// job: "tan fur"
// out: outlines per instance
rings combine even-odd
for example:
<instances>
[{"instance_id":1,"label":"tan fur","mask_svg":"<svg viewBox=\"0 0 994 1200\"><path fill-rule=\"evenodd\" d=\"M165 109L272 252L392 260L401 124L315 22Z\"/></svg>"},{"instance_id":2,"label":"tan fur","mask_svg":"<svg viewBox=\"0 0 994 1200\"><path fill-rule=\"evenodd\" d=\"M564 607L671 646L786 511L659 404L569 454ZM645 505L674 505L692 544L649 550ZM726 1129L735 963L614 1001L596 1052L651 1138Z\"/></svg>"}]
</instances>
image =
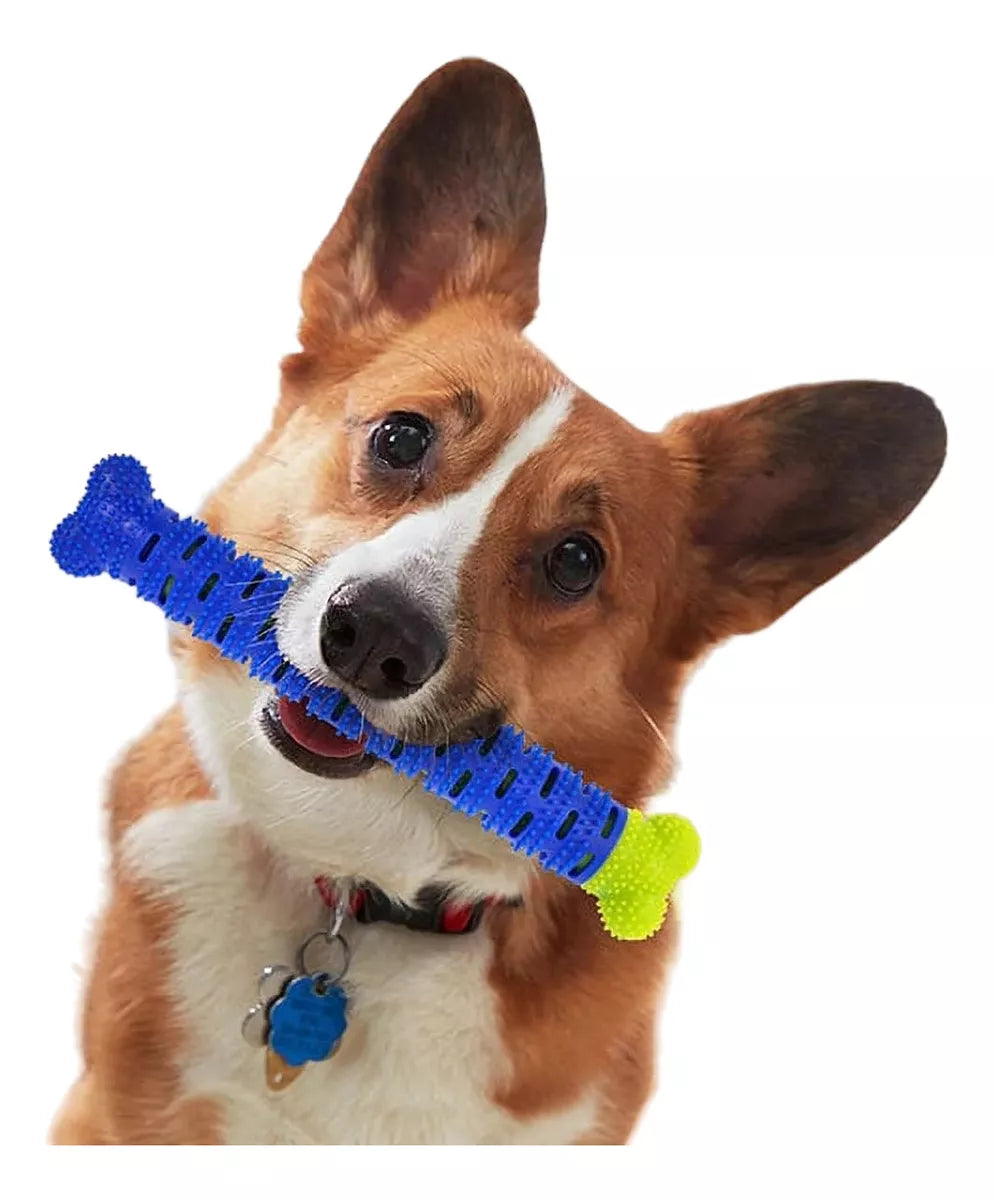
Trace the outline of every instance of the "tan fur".
<instances>
[{"instance_id":1,"label":"tan fur","mask_svg":"<svg viewBox=\"0 0 994 1200\"><path fill-rule=\"evenodd\" d=\"M622 943L606 937L595 912L582 893L562 881L543 878L529 896L526 909L496 914L492 933L496 947L492 981L500 995L502 1020L515 1073L499 1093L500 1101L518 1116L530 1116L567 1105L596 1084L601 1100L598 1122L584 1140L610 1143L626 1141L650 1092L654 1068L654 1022L666 969L675 955L678 931L677 916L672 912L658 937L646 942Z\"/></svg>"},{"instance_id":2,"label":"tan fur","mask_svg":"<svg viewBox=\"0 0 994 1200\"><path fill-rule=\"evenodd\" d=\"M508 485L464 571L453 659L452 723L497 699L508 718L630 805L641 805L671 777L670 742L681 686L694 662L724 636L761 628L878 541L911 510L938 470L945 444L940 420L926 397L898 385L857 383L793 389L678 421L662 434L643 433L580 391L563 428ZM284 360L282 393L272 428L246 463L217 490L203 513L212 526L289 574L385 529L402 516L468 487L563 377L520 333L537 305L537 266L545 215L540 156L530 112L518 84L491 65L467 60L437 71L409 100L376 145L341 216L304 276L301 351ZM654 1017L677 940L674 916L652 941L624 945L605 936L587 895L551 876L538 875L520 907L492 912L478 936L493 939L493 986L510 1070L493 1092L498 1103L522 1119L553 1111L591 1093L600 1097L597 1118L581 1141L626 1141L652 1086ZM218 1112L179 1094L177 1066L185 1038L167 997L170 904L140 890L114 854L111 900L97 941L84 1021L84 1070L52 1132L64 1142L210 1142L224 1138ZM133 748L115 775L110 802L111 842L151 809L205 798L212 789L175 709ZM427 415L438 427L438 462L421 478L379 475L369 466L368 431L396 409ZM607 568L594 593L581 603L562 604L543 592L535 573L544 549L575 528L593 533L604 548ZM172 638L188 677L236 669L180 630Z\"/></svg>"}]
</instances>

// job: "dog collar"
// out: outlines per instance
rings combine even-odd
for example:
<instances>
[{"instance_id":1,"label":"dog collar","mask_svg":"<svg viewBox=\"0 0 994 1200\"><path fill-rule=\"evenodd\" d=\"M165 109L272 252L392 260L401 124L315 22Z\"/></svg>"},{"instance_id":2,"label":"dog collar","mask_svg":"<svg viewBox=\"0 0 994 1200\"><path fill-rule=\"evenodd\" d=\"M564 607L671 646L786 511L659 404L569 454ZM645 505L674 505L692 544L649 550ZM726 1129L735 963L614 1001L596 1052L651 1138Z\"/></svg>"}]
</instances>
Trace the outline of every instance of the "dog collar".
<instances>
[{"instance_id":1,"label":"dog collar","mask_svg":"<svg viewBox=\"0 0 994 1200\"><path fill-rule=\"evenodd\" d=\"M516 904L521 902L492 897L470 904L449 898L446 889L439 885L428 885L419 892L414 906L395 901L374 885L364 882L353 887L349 901L349 911L356 921L363 924L385 922L402 926L415 931L448 934L463 934L472 932L478 928L486 910L499 904ZM334 909L337 901L337 892L333 884L325 877L316 877L315 884L322 899L329 908Z\"/></svg>"}]
</instances>

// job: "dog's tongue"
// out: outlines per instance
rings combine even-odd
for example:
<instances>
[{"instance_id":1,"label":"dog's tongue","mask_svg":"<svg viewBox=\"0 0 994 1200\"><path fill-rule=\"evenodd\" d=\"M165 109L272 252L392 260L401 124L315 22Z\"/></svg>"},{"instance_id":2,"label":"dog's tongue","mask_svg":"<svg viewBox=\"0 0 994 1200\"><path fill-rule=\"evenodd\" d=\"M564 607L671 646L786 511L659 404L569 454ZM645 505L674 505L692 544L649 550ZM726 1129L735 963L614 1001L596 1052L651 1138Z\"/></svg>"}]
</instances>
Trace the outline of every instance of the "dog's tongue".
<instances>
[{"instance_id":1,"label":"dog's tongue","mask_svg":"<svg viewBox=\"0 0 994 1200\"><path fill-rule=\"evenodd\" d=\"M280 697L278 703L278 715L283 728L298 744L315 754L331 758L349 758L363 751L363 743L351 740L337 733L331 725L308 714L305 703Z\"/></svg>"}]
</instances>

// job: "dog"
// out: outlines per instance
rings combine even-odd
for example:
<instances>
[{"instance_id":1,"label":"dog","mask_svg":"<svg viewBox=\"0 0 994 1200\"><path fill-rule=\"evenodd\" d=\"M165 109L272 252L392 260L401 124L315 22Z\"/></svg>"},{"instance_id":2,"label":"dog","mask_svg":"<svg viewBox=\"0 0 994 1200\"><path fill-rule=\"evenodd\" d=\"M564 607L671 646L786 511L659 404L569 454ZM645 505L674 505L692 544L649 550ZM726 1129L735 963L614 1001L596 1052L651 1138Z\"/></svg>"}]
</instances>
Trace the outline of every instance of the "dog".
<instances>
[{"instance_id":1,"label":"dog","mask_svg":"<svg viewBox=\"0 0 994 1200\"><path fill-rule=\"evenodd\" d=\"M919 502L944 462L945 424L927 395L894 382L838 382L794 387L672 421L661 433L641 432L581 390L522 336L538 305L538 265L546 217L540 145L526 95L509 73L480 60L446 64L417 88L376 143L340 216L303 275L300 350L286 358L272 429L205 505L204 520L294 579L276 618L281 652L313 679L342 688L372 723L402 738L446 746L514 724L629 805L640 806L671 777L669 742L682 685L699 659L727 636L760 630L889 534ZM646 942L618 943L601 928L592 900L330 730L177 627L169 635L180 678L180 701L126 753L111 781L109 804L112 890L98 930L85 1000L82 1070L52 1128L57 1143L624 1143L653 1087L654 1022L676 943L676 916ZM288 964L317 930L321 962L341 947L327 932L333 917L348 945L348 1027L334 1056L292 1071L239 1032L264 968Z\"/></svg>"}]
</instances>

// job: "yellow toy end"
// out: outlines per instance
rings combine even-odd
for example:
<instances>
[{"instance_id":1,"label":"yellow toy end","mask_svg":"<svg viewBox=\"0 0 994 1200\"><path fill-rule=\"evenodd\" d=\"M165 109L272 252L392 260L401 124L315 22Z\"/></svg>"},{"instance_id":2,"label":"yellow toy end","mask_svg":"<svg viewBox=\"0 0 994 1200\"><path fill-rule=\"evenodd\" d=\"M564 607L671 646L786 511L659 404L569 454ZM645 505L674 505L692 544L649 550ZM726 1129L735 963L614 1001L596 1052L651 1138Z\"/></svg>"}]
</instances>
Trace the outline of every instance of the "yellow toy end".
<instances>
[{"instance_id":1,"label":"yellow toy end","mask_svg":"<svg viewBox=\"0 0 994 1200\"><path fill-rule=\"evenodd\" d=\"M693 869L700 855L700 838L690 820L674 814L658 814L647 817L637 810L631 810L618 843L600 868L582 887L597 898L599 912L608 933L621 940L641 940L651 937L663 925L671 893L677 882Z\"/></svg>"}]
</instances>

